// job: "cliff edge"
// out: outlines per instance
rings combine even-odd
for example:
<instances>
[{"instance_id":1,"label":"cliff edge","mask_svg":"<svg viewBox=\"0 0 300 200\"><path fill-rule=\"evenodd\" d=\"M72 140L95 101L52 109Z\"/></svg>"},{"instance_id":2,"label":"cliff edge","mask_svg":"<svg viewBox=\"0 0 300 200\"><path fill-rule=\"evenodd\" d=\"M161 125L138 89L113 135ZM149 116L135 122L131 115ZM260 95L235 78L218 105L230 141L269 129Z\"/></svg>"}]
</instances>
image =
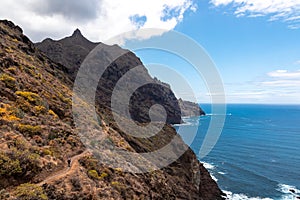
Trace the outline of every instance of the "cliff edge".
<instances>
[{"instance_id":1,"label":"cliff edge","mask_svg":"<svg viewBox=\"0 0 300 200\"><path fill-rule=\"evenodd\" d=\"M83 144L80 138L73 119L72 110L73 81L70 69L62 63L57 63L38 50L35 46L23 33L21 28L6 20L0 20L0 27L0 199L55 199L59 200L72 199L205 199L222 199L222 193L205 168L199 162L190 148L173 163L161 169L141 174L135 174L124 171L119 168L113 168L97 160ZM105 139L116 149L132 152L150 152L159 147L164 145L177 135L173 127L166 124L158 136L142 139L135 138L124 134L110 117L109 109L100 102L95 106L100 123L105 133ZM107 157L114 158L113 152L108 148L104 153ZM173 148L182 148L185 144L181 141ZM105 94L100 89L97 95L107 95L110 91ZM81 37L77 30L75 37ZM120 60L122 64L130 61ZM130 58L133 53L127 53ZM131 163L124 162L124 166ZM113 69L111 73L117 73ZM146 115L144 121L148 120ZM81 103L85 107L85 102Z\"/></svg>"}]
</instances>

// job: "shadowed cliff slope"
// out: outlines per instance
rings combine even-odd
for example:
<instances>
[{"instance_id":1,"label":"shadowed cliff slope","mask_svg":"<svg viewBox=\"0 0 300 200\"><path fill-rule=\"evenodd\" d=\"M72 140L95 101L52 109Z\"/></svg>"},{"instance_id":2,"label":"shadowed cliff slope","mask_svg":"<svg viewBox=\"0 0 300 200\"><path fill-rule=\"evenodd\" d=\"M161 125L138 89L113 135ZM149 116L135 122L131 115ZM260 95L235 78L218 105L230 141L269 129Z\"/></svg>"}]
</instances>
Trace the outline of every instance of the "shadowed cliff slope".
<instances>
[{"instance_id":1,"label":"shadowed cliff slope","mask_svg":"<svg viewBox=\"0 0 300 200\"><path fill-rule=\"evenodd\" d=\"M97 160L85 147L79 138L72 114L72 78L66 75L69 69L61 64L55 63L35 48L34 44L23 34L21 28L3 19L0 23L0 199L57 199L61 200L68 199L221 199L221 192L204 167L199 162L193 152L189 149L173 163L163 169L141 174L128 173L118 168L113 168ZM151 152L155 147L166 143L177 134L171 126L166 124L160 134L159 140L152 138L141 140L127 135L121 131L110 117L107 109L100 109L100 105L96 105L96 111L101 110L98 115L105 137L115 149L119 149L131 152ZM109 157L114 158L113 152L108 148L104 153ZM181 141L174 149L182 148L185 144ZM69 168L66 161L68 157L73 160ZM125 161L124 166L131 164Z\"/></svg>"},{"instance_id":2,"label":"shadowed cliff slope","mask_svg":"<svg viewBox=\"0 0 300 200\"><path fill-rule=\"evenodd\" d=\"M156 103L164 106L168 114L167 123L181 123L181 112L183 116L198 116L206 114L199 107L198 105L190 102L180 101L177 100L169 85L161 82L159 80L151 78L147 70L143 65L140 59L133 53L122 49L116 45L110 46L100 43L92 43L85 38L78 29L74 31L72 36L56 41L48 39L36 44L36 47L45 53L50 58L54 61L63 65L68 69L68 75L74 80L82 62L91 51L97 46L97 49L101 49L100 56L99 62L103 62L100 59L106 59L103 55L107 55L114 51L115 52L122 52L123 55L111 62L100 80L96 99L101 107L110 107L112 93L118 80L131 70L135 68L139 67L139 73L128 78L132 79L128 81L132 84L141 85L146 80L152 83L145 85L137 90L132 96L130 104L131 108L131 115L133 119L139 122L149 122L150 120L148 113L150 107ZM116 99L123 99L122 94ZM158 117L161 113L156 113Z\"/></svg>"}]
</instances>

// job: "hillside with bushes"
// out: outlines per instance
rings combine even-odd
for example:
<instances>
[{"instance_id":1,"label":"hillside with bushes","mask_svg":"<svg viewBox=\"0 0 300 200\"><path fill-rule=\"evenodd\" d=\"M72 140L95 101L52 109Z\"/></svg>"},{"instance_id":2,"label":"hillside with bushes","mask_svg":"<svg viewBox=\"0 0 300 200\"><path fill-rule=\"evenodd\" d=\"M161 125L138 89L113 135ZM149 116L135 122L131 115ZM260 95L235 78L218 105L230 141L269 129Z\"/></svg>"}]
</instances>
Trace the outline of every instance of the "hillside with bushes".
<instances>
[{"instance_id":1,"label":"hillside with bushes","mask_svg":"<svg viewBox=\"0 0 300 200\"><path fill-rule=\"evenodd\" d=\"M23 33L21 28L6 20L1 20L0 25L0 199L121 199L222 199L222 193L207 171L197 159L195 154L189 149L177 160L165 168L141 174L130 173L118 168L113 168L101 162L85 147L80 138L72 114L72 92L73 81L72 76L68 75L70 68L52 60L39 50L35 46ZM106 140L112 144L114 148L132 152L150 152L157 147L166 143L177 134L174 128L167 123L157 138L140 139L128 136L120 130L110 116L108 107L101 109L102 104L97 104L96 108L101 127L105 130ZM184 144L182 140L176 148L181 148ZM104 153L110 158L110 149ZM72 160L69 167L67 162L68 158Z\"/></svg>"}]
</instances>

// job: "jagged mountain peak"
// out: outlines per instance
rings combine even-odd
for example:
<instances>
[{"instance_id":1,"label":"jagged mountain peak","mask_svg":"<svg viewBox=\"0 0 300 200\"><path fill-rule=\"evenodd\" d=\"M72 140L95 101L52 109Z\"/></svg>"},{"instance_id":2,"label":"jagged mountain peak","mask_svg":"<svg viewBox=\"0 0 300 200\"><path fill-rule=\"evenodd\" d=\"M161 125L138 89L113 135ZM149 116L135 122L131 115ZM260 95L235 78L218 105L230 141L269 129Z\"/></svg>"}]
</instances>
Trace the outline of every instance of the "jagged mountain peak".
<instances>
[{"instance_id":1,"label":"jagged mountain peak","mask_svg":"<svg viewBox=\"0 0 300 200\"><path fill-rule=\"evenodd\" d=\"M117 83L119 78L131 69L137 66L141 66L142 72L135 77L135 83L141 83L145 80L156 82L158 82L166 87L159 86L159 88L155 87L141 89L139 92L145 93L147 97L146 99L152 99L153 101L157 101L166 106L169 113L167 121L169 123L181 123L181 113L186 116L196 116L205 114L199 107L197 104L189 102L180 102L182 106L180 108L176 98L169 85L157 80L153 80L146 69L143 65L142 62L133 52L128 51L126 53L112 63L110 67L109 74L104 75L107 77L102 78L104 86L102 91L107 91L113 88L114 84ZM98 48L99 52L101 50L103 55L107 55L118 52L123 52L127 51L116 45L107 45L100 43L93 43L86 39L81 33L79 29L76 29L71 37L67 37L55 42L44 42L36 44L36 47L45 53L50 58L54 61L61 64L67 68L69 73L68 73L72 80L76 79L77 72L86 56L98 45L102 45ZM140 122L147 122L150 120L148 113L147 106L150 106L150 104L146 106L134 105L135 111L134 109L133 119ZM110 95L106 94L108 96L100 101L104 104L110 104ZM139 102L143 100L133 98L135 102ZM99 59L102 60L107 59L104 57ZM101 91L101 95L102 99L104 96ZM98 63L98 60L93 62Z\"/></svg>"},{"instance_id":2,"label":"jagged mountain peak","mask_svg":"<svg viewBox=\"0 0 300 200\"><path fill-rule=\"evenodd\" d=\"M81 40L76 40L77 44L68 38L58 41L50 40L39 45L48 51L42 54L26 36L22 34L21 29L10 21L0 21L0 164L0 199L85 199L188 199L223 199L221 196L222 192L211 178L208 172L198 160L195 154L189 149L170 165L162 169L142 174L127 173L119 168L114 168L99 161L87 152L79 136L72 116L72 81L69 77L68 70L52 60L63 61L70 64L79 65L82 59L73 60L77 57L88 53L89 43L85 43ZM113 146L113 151L109 148L99 152L106 159L112 159L116 156L115 151L128 151L133 153L146 152L151 152L165 145L177 134L171 125L166 125L157 136L149 138L139 138L124 134L120 130L107 109L97 102L95 109L103 127L107 127L104 140ZM98 98L107 96L111 91L113 82L108 80L116 80L118 75L122 75L132 64L136 65L141 63L133 55L128 53L117 61L108 71L102 82L106 83L105 87L100 87ZM133 166L131 160L117 160L119 166ZM185 147L183 141L179 141L176 145L172 146L176 152ZM141 158L137 161L148 167L149 160ZM72 161L69 168L67 162L68 158ZM88 127L90 121L83 121ZM82 102L81 106L86 106L87 102ZM90 130L86 128L87 133L91 134ZM54 57L49 59L46 55Z\"/></svg>"},{"instance_id":3,"label":"jagged mountain peak","mask_svg":"<svg viewBox=\"0 0 300 200\"><path fill-rule=\"evenodd\" d=\"M81 37L84 37L79 29L78 28L73 32L72 37L79 37L77 36Z\"/></svg>"},{"instance_id":4,"label":"jagged mountain peak","mask_svg":"<svg viewBox=\"0 0 300 200\"><path fill-rule=\"evenodd\" d=\"M80 65L91 50L95 48L99 43L94 43L90 41L84 37L79 29L76 29L71 36L61 39L56 41L51 39L47 39L41 42L35 44L37 48L46 54L49 58L58 63L64 66L68 69L68 73L75 79L75 71Z\"/></svg>"},{"instance_id":5,"label":"jagged mountain peak","mask_svg":"<svg viewBox=\"0 0 300 200\"><path fill-rule=\"evenodd\" d=\"M61 39L61 41L65 41L77 44L81 44L80 45L85 47L87 46L90 46L92 44L96 44L98 43L94 43L89 40L84 36L80 30L81 29L76 28L71 36Z\"/></svg>"}]
</instances>

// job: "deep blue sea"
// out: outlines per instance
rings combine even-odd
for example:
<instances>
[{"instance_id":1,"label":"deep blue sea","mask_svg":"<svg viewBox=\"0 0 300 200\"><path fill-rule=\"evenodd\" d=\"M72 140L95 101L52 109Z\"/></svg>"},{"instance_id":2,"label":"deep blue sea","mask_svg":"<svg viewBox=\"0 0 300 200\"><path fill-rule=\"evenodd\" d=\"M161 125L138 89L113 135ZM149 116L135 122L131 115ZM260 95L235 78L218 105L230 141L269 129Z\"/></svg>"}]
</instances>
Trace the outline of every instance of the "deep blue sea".
<instances>
[{"instance_id":1,"label":"deep blue sea","mask_svg":"<svg viewBox=\"0 0 300 200\"><path fill-rule=\"evenodd\" d=\"M244 105L231 104L227 106L226 119L222 133L217 143L209 154L200 160L205 163L205 165L222 190L228 194L228 199L272 199L276 200L287 199L300 199L300 105ZM197 125L199 128L191 146L195 153L198 154L212 116L210 105L201 105L208 115L201 117L184 118L185 124L179 126L185 129L181 134L184 140L188 134L191 127Z\"/></svg>"}]
</instances>

